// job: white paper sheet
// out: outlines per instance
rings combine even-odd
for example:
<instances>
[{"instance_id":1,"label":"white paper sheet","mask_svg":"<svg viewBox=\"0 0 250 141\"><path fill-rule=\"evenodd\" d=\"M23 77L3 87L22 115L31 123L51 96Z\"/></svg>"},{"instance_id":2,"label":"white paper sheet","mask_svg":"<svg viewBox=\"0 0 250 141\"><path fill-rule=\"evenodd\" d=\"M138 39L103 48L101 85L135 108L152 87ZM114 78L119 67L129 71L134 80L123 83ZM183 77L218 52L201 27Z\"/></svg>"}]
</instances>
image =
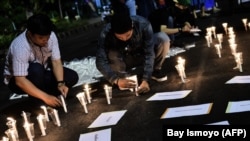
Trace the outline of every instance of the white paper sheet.
<instances>
[{"instance_id":1,"label":"white paper sheet","mask_svg":"<svg viewBox=\"0 0 250 141\"><path fill-rule=\"evenodd\" d=\"M87 128L92 128L106 126L113 125L117 124L117 123L120 119L125 113L128 110L124 110L120 111L116 111L103 113L97 117L97 119Z\"/></svg>"},{"instance_id":2,"label":"white paper sheet","mask_svg":"<svg viewBox=\"0 0 250 141\"><path fill-rule=\"evenodd\" d=\"M107 129L106 129L93 132L82 134L80 135L79 140L80 141L111 141L111 128Z\"/></svg>"},{"instance_id":3,"label":"white paper sheet","mask_svg":"<svg viewBox=\"0 0 250 141\"><path fill-rule=\"evenodd\" d=\"M154 101L165 100L180 99L185 97L193 90L182 90L184 91L180 91L164 92L156 93L156 94L147 99L147 101Z\"/></svg>"},{"instance_id":4,"label":"white paper sheet","mask_svg":"<svg viewBox=\"0 0 250 141\"><path fill-rule=\"evenodd\" d=\"M227 121L221 121L219 122L218 122L207 124L205 125L229 125L229 122Z\"/></svg>"},{"instance_id":5,"label":"white paper sheet","mask_svg":"<svg viewBox=\"0 0 250 141\"><path fill-rule=\"evenodd\" d=\"M228 102L228 107L227 105L226 113L234 113L241 112L250 111L250 100L246 100L244 101L230 102Z\"/></svg>"},{"instance_id":6,"label":"white paper sheet","mask_svg":"<svg viewBox=\"0 0 250 141\"><path fill-rule=\"evenodd\" d=\"M250 83L250 75L245 75L247 76L236 76L231 79L230 80L226 82L226 84L230 84L239 83L241 84L246 83Z\"/></svg>"},{"instance_id":7,"label":"white paper sheet","mask_svg":"<svg viewBox=\"0 0 250 141\"><path fill-rule=\"evenodd\" d=\"M180 117L187 116L201 115L208 114L210 111L212 107L213 103L208 103L206 104L195 105L189 106L177 107L171 108L167 108L165 112L162 114L161 119L168 118Z\"/></svg>"}]
</instances>

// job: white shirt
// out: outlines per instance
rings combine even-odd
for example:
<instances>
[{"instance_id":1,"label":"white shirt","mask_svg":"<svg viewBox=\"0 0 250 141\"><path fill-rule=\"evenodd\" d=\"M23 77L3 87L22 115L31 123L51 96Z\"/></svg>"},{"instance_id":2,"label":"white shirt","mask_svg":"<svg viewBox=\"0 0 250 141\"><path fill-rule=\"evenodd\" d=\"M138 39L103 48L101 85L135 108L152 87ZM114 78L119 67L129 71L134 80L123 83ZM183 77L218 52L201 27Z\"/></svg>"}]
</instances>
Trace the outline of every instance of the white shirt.
<instances>
[{"instance_id":1,"label":"white shirt","mask_svg":"<svg viewBox=\"0 0 250 141\"><path fill-rule=\"evenodd\" d=\"M58 41L56 36L54 32L51 32L50 38L49 38L47 46L43 47L34 46L33 44L29 42L26 36L26 31L22 33L13 40L11 44L7 53L5 65L4 70L4 77L5 75L4 83L7 84L9 83L9 79L13 76L26 76L28 75L28 71L29 63L32 62L37 62L44 65L45 68L47 65L48 58L51 57L51 60L57 60L61 58L59 48ZM38 47L41 52L39 54L38 49Z\"/></svg>"}]
</instances>

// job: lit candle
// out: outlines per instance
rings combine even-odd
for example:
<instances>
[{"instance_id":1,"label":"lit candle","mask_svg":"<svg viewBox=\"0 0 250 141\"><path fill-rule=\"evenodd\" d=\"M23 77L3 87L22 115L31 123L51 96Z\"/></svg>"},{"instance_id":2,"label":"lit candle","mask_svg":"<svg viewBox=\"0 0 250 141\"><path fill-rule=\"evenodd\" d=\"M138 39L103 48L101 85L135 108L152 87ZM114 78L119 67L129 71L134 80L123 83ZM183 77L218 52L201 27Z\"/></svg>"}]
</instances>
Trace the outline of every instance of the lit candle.
<instances>
[{"instance_id":1,"label":"lit candle","mask_svg":"<svg viewBox=\"0 0 250 141\"><path fill-rule=\"evenodd\" d=\"M39 125L42 135L40 136L45 136L46 135L45 128L46 130L44 123L44 117L46 116L39 114L37 117L37 118Z\"/></svg>"},{"instance_id":2,"label":"lit candle","mask_svg":"<svg viewBox=\"0 0 250 141\"><path fill-rule=\"evenodd\" d=\"M55 109L53 109L53 113L55 117L56 123L57 126L61 126L60 119L59 118L58 111Z\"/></svg>"},{"instance_id":3,"label":"lit candle","mask_svg":"<svg viewBox=\"0 0 250 141\"><path fill-rule=\"evenodd\" d=\"M183 74L183 66L179 64L178 64L175 66L178 72L179 76L180 76L183 83L185 83L185 80Z\"/></svg>"},{"instance_id":4,"label":"lit candle","mask_svg":"<svg viewBox=\"0 0 250 141\"><path fill-rule=\"evenodd\" d=\"M206 34L208 37L209 44L210 43L214 42L212 40L212 33L211 32L207 32Z\"/></svg>"},{"instance_id":5,"label":"lit candle","mask_svg":"<svg viewBox=\"0 0 250 141\"><path fill-rule=\"evenodd\" d=\"M2 138L2 141L9 141L9 138L5 137L4 135Z\"/></svg>"},{"instance_id":6,"label":"lit candle","mask_svg":"<svg viewBox=\"0 0 250 141\"><path fill-rule=\"evenodd\" d=\"M215 44L216 51L219 57L220 59L221 57L220 44Z\"/></svg>"},{"instance_id":7,"label":"lit candle","mask_svg":"<svg viewBox=\"0 0 250 141\"><path fill-rule=\"evenodd\" d=\"M221 50L222 48L223 36L223 34L219 33L221 34L217 34L218 41L220 45Z\"/></svg>"},{"instance_id":8,"label":"lit candle","mask_svg":"<svg viewBox=\"0 0 250 141\"><path fill-rule=\"evenodd\" d=\"M85 113L88 113L88 110L86 104L87 104L86 101L84 92L81 92L76 95L76 96L80 102L84 109Z\"/></svg>"},{"instance_id":9,"label":"lit candle","mask_svg":"<svg viewBox=\"0 0 250 141\"><path fill-rule=\"evenodd\" d=\"M250 21L248 24L248 28L250 28Z\"/></svg>"},{"instance_id":10,"label":"lit candle","mask_svg":"<svg viewBox=\"0 0 250 141\"><path fill-rule=\"evenodd\" d=\"M88 84L85 84L84 87L84 91L87 97L88 103L92 103L91 102L90 89L92 88L89 88Z\"/></svg>"},{"instance_id":11,"label":"lit candle","mask_svg":"<svg viewBox=\"0 0 250 141\"><path fill-rule=\"evenodd\" d=\"M228 34L227 31L227 29L228 23L222 23L222 25L226 34Z\"/></svg>"},{"instance_id":12,"label":"lit candle","mask_svg":"<svg viewBox=\"0 0 250 141\"><path fill-rule=\"evenodd\" d=\"M233 43L234 44L230 44L231 51L233 55L235 55L237 47L237 44Z\"/></svg>"},{"instance_id":13,"label":"lit candle","mask_svg":"<svg viewBox=\"0 0 250 141\"><path fill-rule=\"evenodd\" d=\"M138 84L137 75L133 75L126 78L134 81L135 81L136 85L135 88L129 89L133 92L135 92L135 95L138 96L139 96L138 91Z\"/></svg>"},{"instance_id":14,"label":"lit candle","mask_svg":"<svg viewBox=\"0 0 250 141\"><path fill-rule=\"evenodd\" d=\"M17 138L15 132L13 128L10 129L6 130L5 133L8 137L9 140L12 141L18 141L19 140L18 137Z\"/></svg>"},{"instance_id":15,"label":"lit candle","mask_svg":"<svg viewBox=\"0 0 250 141\"><path fill-rule=\"evenodd\" d=\"M238 68L241 73L243 71L242 66L242 61L243 63L242 59L243 61L242 56L242 52L237 52L239 53L235 53L235 60L237 64L238 65L234 68L237 69Z\"/></svg>"},{"instance_id":16,"label":"lit candle","mask_svg":"<svg viewBox=\"0 0 250 141\"><path fill-rule=\"evenodd\" d=\"M64 95L60 95L60 99L63 105L62 105L65 112L66 113L67 113L67 109L64 97L62 96Z\"/></svg>"},{"instance_id":17,"label":"lit candle","mask_svg":"<svg viewBox=\"0 0 250 141\"><path fill-rule=\"evenodd\" d=\"M42 110L43 109L45 116L46 120L49 121L49 117L47 109L45 106L41 106Z\"/></svg>"},{"instance_id":18,"label":"lit candle","mask_svg":"<svg viewBox=\"0 0 250 141\"><path fill-rule=\"evenodd\" d=\"M216 36L216 28L217 27L213 26L212 25L211 30L213 34L214 38L218 38Z\"/></svg>"},{"instance_id":19,"label":"lit candle","mask_svg":"<svg viewBox=\"0 0 250 141\"><path fill-rule=\"evenodd\" d=\"M6 124L9 128L9 129L13 129L17 138L19 137L18 132L16 126L16 120L12 119L14 118L8 117L7 116L7 120L8 120Z\"/></svg>"},{"instance_id":20,"label":"lit candle","mask_svg":"<svg viewBox=\"0 0 250 141\"><path fill-rule=\"evenodd\" d=\"M228 38L229 45L234 44L235 44L235 39L234 38L230 38L229 40Z\"/></svg>"},{"instance_id":21,"label":"lit candle","mask_svg":"<svg viewBox=\"0 0 250 141\"><path fill-rule=\"evenodd\" d=\"M234 32L233 27L228 27L227 31L228 29L228 34L233 34Z\"/></svg>"},{"instance_id":22,"label":"lit candle","mask_svg":"<svg viewBox=\"0 0 250 141\"><path fill-rule=\"evenodd\" d=\"M177 62L178 64L176 66L177 71L179 72L179 76L181 77L183 83L185 83L186 74L185 73L185 66L184 68L185 64L185 59L184 59L180 57L179 56Z\"/></svg>"},{"instance_id":23,"label":"lit candle","mask_svg":"<svg viewBox=\"0 0 250 141\"><path fill-rule=\"evenodd\" d=\"M229 39L235 39L236 35L234 33L230 33L229 35Z\"/></svg>"},{"instance_id":24,"label":"lit candle","mask_svg":"<svg viewBox=\"0 0 250 141\"><path fill-rule=\"evenodd\" d=\"M244 25L246 32L247 30L247 18L243 18L245 19L242 19L242 21Z\"/></svg>"},{"instance_id":25,"label":"lit candle","mask_svg":"<svg viewBox=\"0 0 250 141\"><path fill-rule=\"evenodd\" d=\"M210 45L209 36L207 34L205 37L207 42L207 46L210 47Z\"/></svg>"},{"instance_id":26,"label":"lit candle","mask_svg":"<svg viewBox=\"0 0 250 141\"><path fill-rule=\"evenodd\" d=\"M24 121L24 123L28 123L29 122L27 116L27 114L23 111L22 110L22 114Z\"/></svg>"},{"instance_id":27,"label":"lit candle","mask_svg":"<svg viewBox=\"0 0 250 141\"><path fill-rule=\"evenodd\" d=\"M112 103L110 101L110 90L109 86L105 85L104 88L106 96L107 102L108 104Z\"/></svg>"},{"instance_id":28,"label":"lit candle","mask_svg":"<svg viewBox=\"0 0 250 141\"><path fill-rule=\"evenodd\" d=\"M206 29L207 33L212 32L212 28L211 27L207 27Z\"/></svg>"},{"instance_id":29,"label":"lit candle","mask_svg":"<svg viewBox=\"0 0 250 141\"><path fill-rule=\"evenodd\" d=\"M25 130L27 136L29 140L29 141L33 141L34 135L34 124L32 123L25 123L23 126Z\"/></svg>"}]
</instances>

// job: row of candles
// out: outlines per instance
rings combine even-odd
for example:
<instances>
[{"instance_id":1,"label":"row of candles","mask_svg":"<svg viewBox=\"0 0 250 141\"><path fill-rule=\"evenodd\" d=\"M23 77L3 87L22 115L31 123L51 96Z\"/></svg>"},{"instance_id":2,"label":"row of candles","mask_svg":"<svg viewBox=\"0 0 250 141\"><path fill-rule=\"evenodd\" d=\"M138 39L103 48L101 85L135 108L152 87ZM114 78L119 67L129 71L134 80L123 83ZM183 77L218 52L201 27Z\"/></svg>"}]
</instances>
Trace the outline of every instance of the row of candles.
<instances>
[{"instance_id":1,"label":"row of candles","mask_svg":"<svg viewBox=\"0 0 250 141\"><path fill-rule=\"evenodd\" d=\"M222 25L226 34L228 35L228 40L229 46L231 50L231 52L235 59L236 65L237 66L233 68L235 69L239 69L240 73L241 72L243 71L242 67L243 61L242 56L242 52L237 52L236 49L237 49L237 45L235 41L236 36L234 31L233 28L234 27L228 27L228 23L222 23ZM219 58L221 58L221 52L223 39L223 35L221 32L220 34L216 34L216 28L213 26L211 27L206 28L207 32L205 37L207 42L208 47L210 47L210 45L213 41L211 40L214 38L218 40L218 44L215 44L214 46L216 49L217 55L218 53ZM250 23L247 24L247 20L245 17L244 19L241 19L244 25L246 31L248 26L250 29Z\"/></svg>"},{"instance_id":2,"label":"row of candles","mask_svg":"<svg viewBox=\"0 0 250 141\"><path fill-rule=\"evenodd\" d=\"M237 45L235 42L235 37L236 37L233 30L233 27L228 27L228 23L222 23L222 25L226 34L227 34L229 38L228 40L231 51L234 56L236 64L236 68L235 66L234 69L239 69L240 73L241 72L243 71L242 67L243 61L242 56L242 52L238 52L236 51ZM219 57L220 59L221 57L221 53L223 38L223 34L221 33L217 34L216 31L216 27L214 26L213 26L206 28L206 30L207 32L205 37L207 42L207 46L210 47L213 42L213 38L214 38L218 40L218 43L214 45L214 46ZM177 64L175 67L181 79L182 83L188 82L187 81L185 71L185 59L178 57ZM245 30L247 31L249 27L250 30L250 23L247 18L243 18L242 21L244 25Z\"/></svg>"},{"instance_id":3,"label":"row of candles","mask_svg":"<svg viewBox=\"0 0 250 141\"><path fill-rule=\"evenodd\" d=\"M90 104L92 99L91 94L92 90L91 92L91 86L90 88L88 84L87 84L85 85L84 86L84 91L77 94L76 96L77 98L80 102L84 109L85 113L88 113L87 104ZM111 104L112 94L112 87L107 85L104 85L104 89L106 97L107 103L107 104Z\"/></svg>"},{"instance_id":4,"label":"row of candles","mask_svg":"<svg viewBox=\"0 0 250 141\"><path fill-rule=\"evenodd\" d=\"M3 136L2 141L19 141L19 137L18 132L16 125L16 120L8 116L6 124L8 127L9 128L5 131L5 135L6 133L7 137ZM23 127L29 141L33 141L33 140L35 136L34 127L34 123L30 122L30 113L27 113L23 111L21 115L23 118L24 124L23 122ZM47 126L46 122L49 121L47 108L45 106L41 106L41 108L45 111L44 114L40 114L37 116L37 120L41 131L41 136L46 136L46 126ZM50 113L51 117L55 123L59 126L60 126L60 122L57 110L50 108L49 108L51 112Z\"/></svg>"},{"instance_id":5,"label":"row of candles","mask_svg":"<svg viewBox=\"0 0 250 141\"><path fill-rule=\"evenodd\" d=\"M88 113L87 104L90 104L91 102L92 97L91 96L91 89L87 83L85 86L84 84L84 89L83 89L84 91L77 94L76 96L80 102L84 109L85 113ZM111 104L112 94L112 87L107 85L104 85L104 89L107 102L107 104ZM137 76L135 75L131 75L133 76L128 76L127 79L130 79L135 81L136 85L137 86L133 89L129 89L133 92L134 92L136 96L139 96L138 92L137 94L138 89L138 85Z\"/></svg>"},{"instance_id":6,"label":"row of candles","mask_svg":"<svg viewBox=\"0 0 250 141\"><path fill-rule=\"evenodd\" d=\"M54 124L58 126L61 126L61 122L59 117L58 110L51 108L52 107L41 106L41 110L42 109L44 114L40 114L37 116L37 120L40 128L41 134L41 136L46 136L46 122L50 122L49 116L50 116ZM6 136L8 137L4 136L1 141L19 141L18 130L17 132L16 124L16 120L8 116L6 126L7 124L8 128L5 132ZM23 127L25 130L27 137L29 141L33 141L34 137L35 137L34 130L34 123L30 123L30 113L27 113L23 111L21 115L23 117L23 121L24 121ZM84 84L84 92L81 92L76 95L81 104L84 108L85 113L88 113L87 104L92 102L91 101L92 97L91 96L91 89L87 83L85 86ZM111 104L112 92L112 87L104 84L104 88L107 101L108 104ZM66 104L64 97L60 94L59 99L60 99L65 113L67 113L68 112Z\"/></svg>"}]
</instances>

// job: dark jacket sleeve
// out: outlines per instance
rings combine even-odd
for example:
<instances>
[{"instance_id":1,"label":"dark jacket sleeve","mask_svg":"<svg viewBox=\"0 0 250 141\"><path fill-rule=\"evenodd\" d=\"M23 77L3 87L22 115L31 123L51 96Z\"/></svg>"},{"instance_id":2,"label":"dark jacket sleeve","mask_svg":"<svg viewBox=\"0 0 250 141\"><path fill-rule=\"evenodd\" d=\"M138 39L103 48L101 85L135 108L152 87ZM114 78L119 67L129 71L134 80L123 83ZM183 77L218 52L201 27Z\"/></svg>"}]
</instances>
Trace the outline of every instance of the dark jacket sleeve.
<instances>
[{"instance_id":1,"label":"dark jacket sleeve","mask_svg":"<svg viewBox=\"0 0 250 141\"><path fill-rule=\"evenodd\" d=\"M111 84L114 84L114 82L118 77L118 76L111 68L109 64L108 56L107 55L105 49L105 44L104 46L105 40L105 39L110 29L110 24L107 24L101 32L98 42L96 56L96 66L97 68L103 75Z\"/></svg>"}]
</instances>

